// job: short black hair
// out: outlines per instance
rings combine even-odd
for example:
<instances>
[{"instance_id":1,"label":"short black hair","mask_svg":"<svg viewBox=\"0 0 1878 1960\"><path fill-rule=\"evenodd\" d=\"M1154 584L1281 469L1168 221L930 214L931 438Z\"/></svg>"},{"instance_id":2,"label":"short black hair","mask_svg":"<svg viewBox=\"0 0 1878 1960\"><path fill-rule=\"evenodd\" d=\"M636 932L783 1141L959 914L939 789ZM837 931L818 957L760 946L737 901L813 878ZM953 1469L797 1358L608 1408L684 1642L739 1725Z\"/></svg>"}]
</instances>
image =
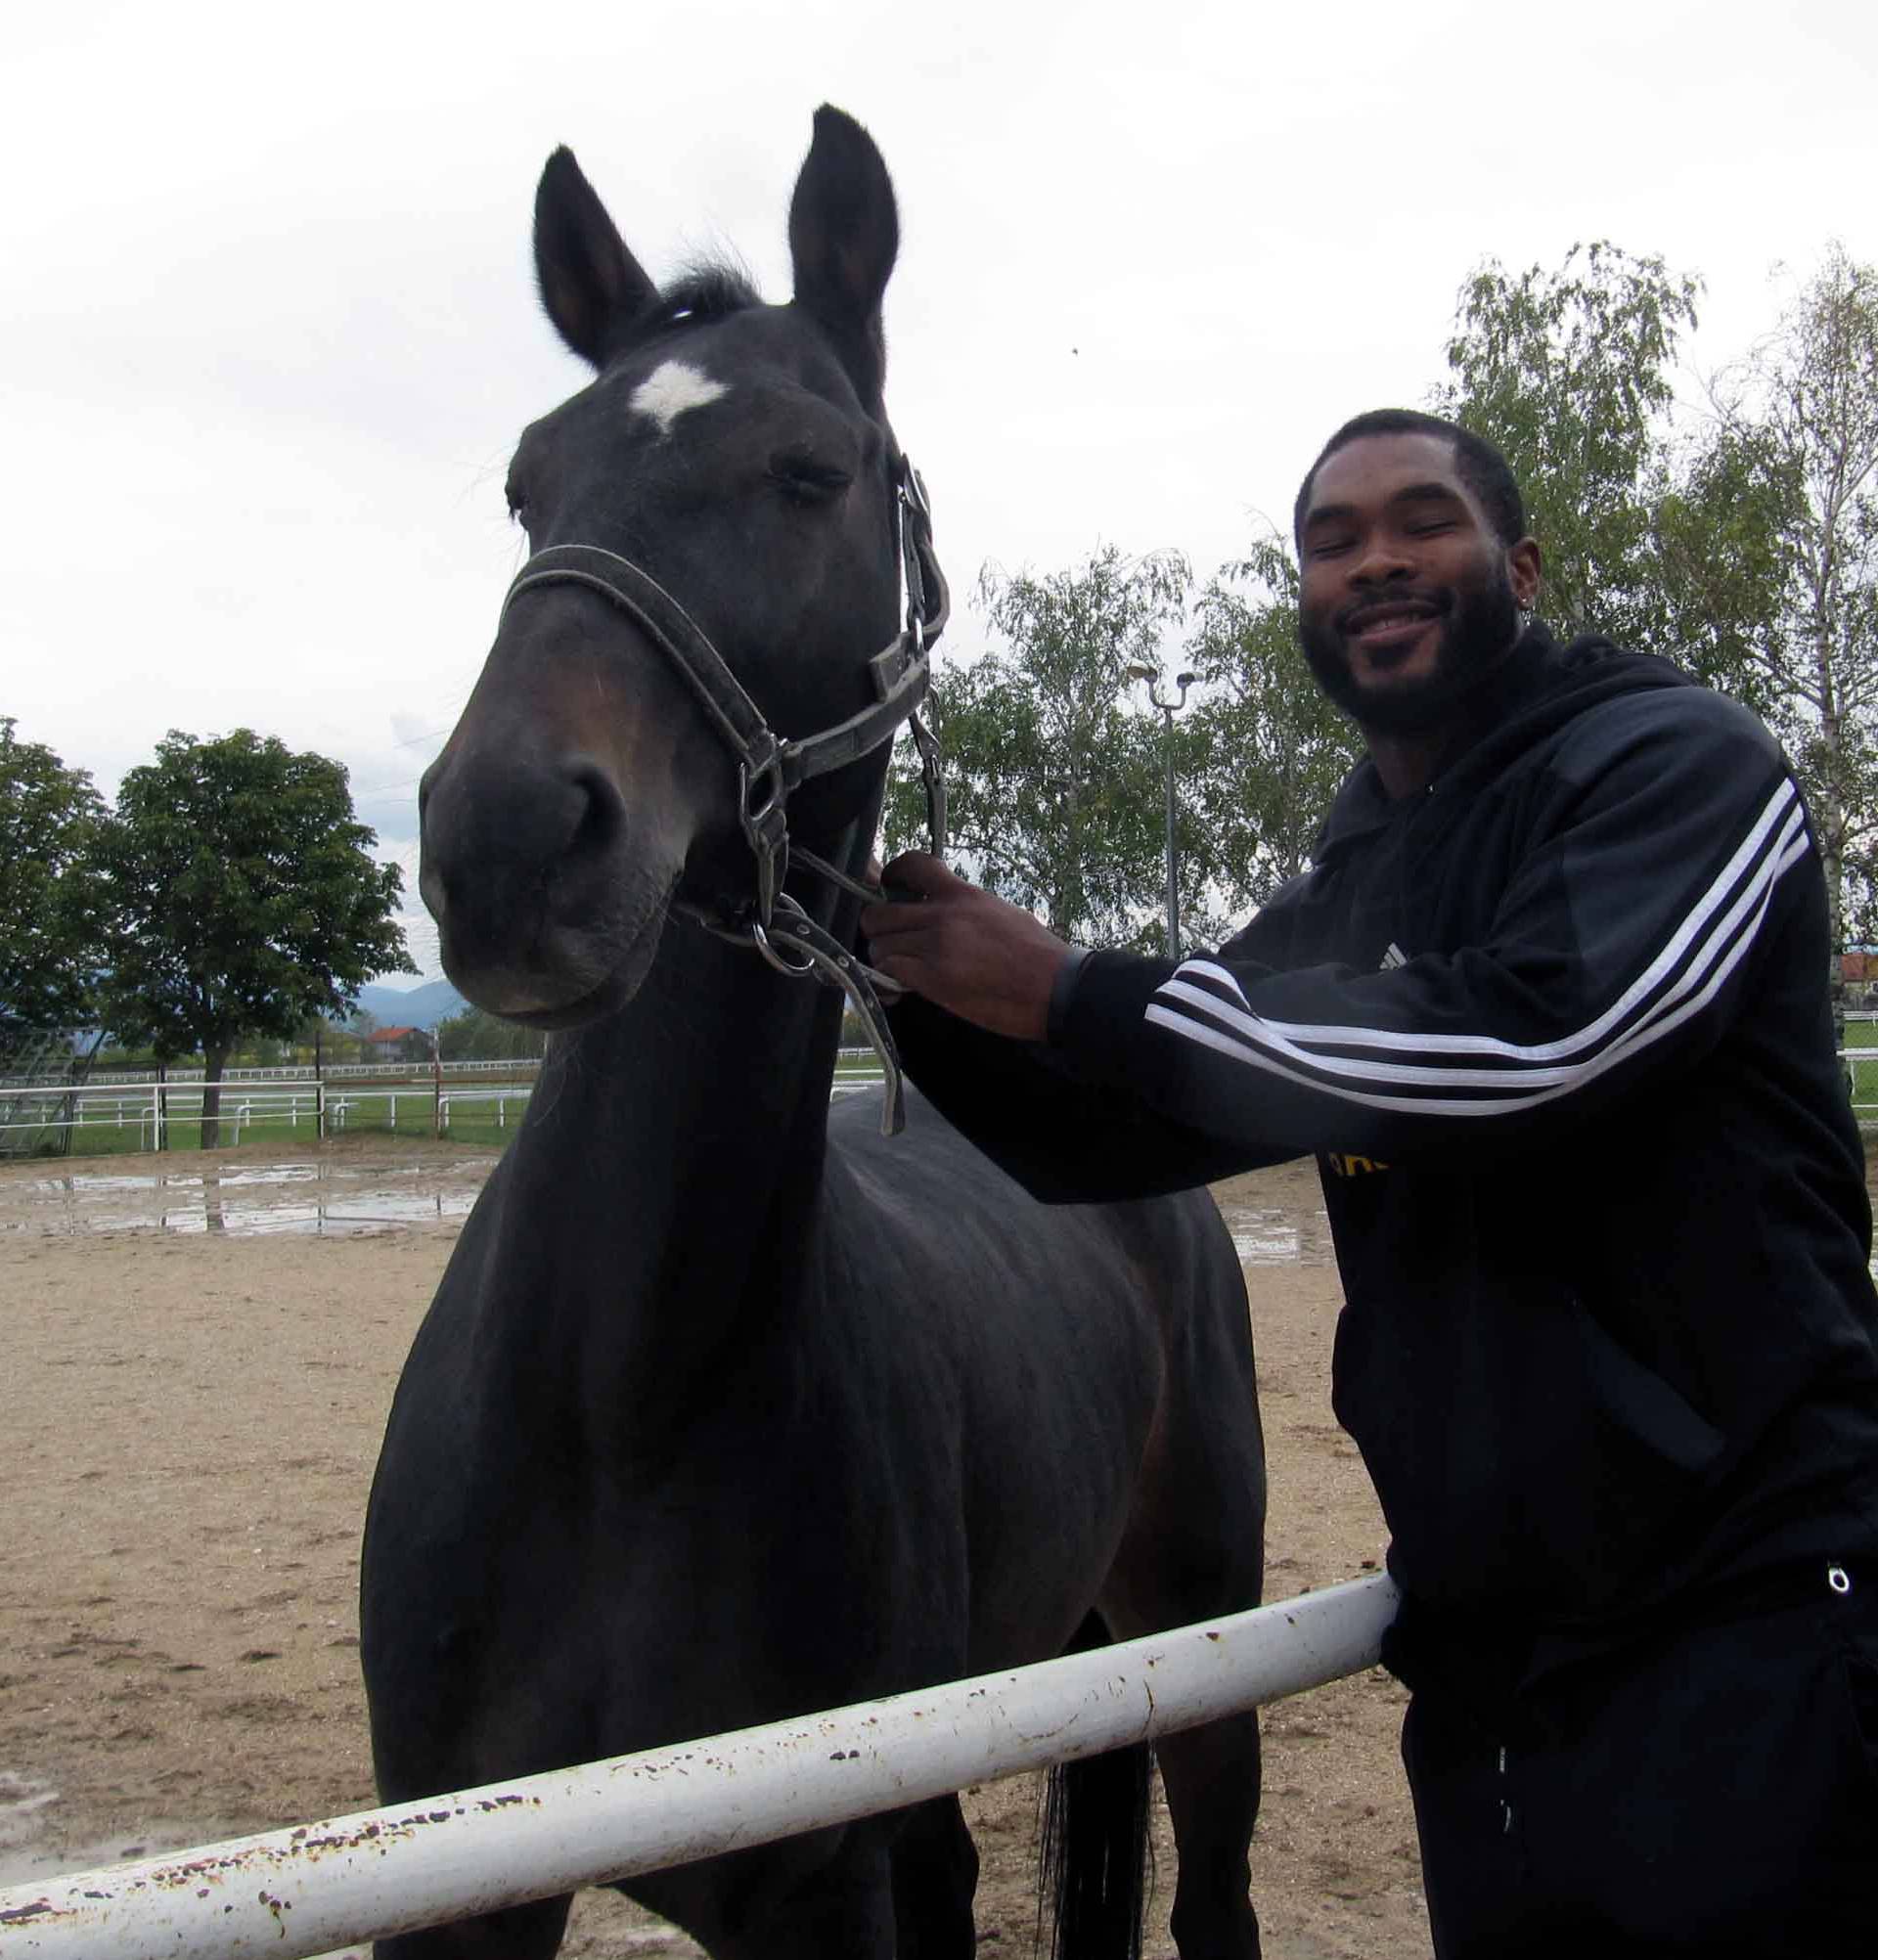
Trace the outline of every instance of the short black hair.
<instances>
[{"instance_id":1,"label":"short black hair","mask_svg":"<svg viewBox=\"0 0 1878 1960\"><path fill-rule=\"evenodd\" d=\"M1327 441L1306 474L1294 507L1294 540L1299 540L1316 475L1326 460L1350 442L1367 436L1418 433L1437 436L1453 445L1456 474L1481 505L1498 539L1509 548L1528 534L1523 497L1503 456L1491 442L1457 423L1437 416L1413 410L1386 409L1364 412L1344 423Z\"/></svg>"}]
</instances>

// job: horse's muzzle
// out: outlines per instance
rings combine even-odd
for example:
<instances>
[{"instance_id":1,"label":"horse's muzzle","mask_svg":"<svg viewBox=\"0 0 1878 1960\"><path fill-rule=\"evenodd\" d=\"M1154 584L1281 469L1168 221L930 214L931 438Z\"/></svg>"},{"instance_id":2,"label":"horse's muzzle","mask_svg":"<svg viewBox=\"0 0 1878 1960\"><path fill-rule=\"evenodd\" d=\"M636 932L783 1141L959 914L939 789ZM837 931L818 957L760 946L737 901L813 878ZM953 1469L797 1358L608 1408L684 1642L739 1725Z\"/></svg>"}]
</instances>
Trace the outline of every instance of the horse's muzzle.
<instances>
[{"instance_id":1,"label":"horse's muzzle","mask_svg":"<svg viewBox=\"0 0 1878 1960\"><path fill-rule=\"evenodd\" d=\"M425 785L420 891L437 924L444 970L469 1000L494 1013L535 1021L591 1002L595 1013L623 997L613 983L660 918L670 881L629 850L632 839L625 799L606 768L580 756L555 764L484 753L444 757Z\"/></svg>"}]
</instances>

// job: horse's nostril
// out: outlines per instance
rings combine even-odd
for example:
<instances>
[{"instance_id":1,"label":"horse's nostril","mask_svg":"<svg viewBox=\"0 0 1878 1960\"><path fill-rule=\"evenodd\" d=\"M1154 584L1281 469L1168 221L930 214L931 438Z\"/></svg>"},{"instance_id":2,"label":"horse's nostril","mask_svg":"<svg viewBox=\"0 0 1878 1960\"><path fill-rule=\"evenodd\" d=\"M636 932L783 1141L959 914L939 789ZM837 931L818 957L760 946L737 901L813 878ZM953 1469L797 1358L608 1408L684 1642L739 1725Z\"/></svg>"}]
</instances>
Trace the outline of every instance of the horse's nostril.
<instances>
[{"instance_id":1,"label":"horse's nostril","mask_svg":"<svg viewBox=\"0 0 1878 1960\"><path fill-rule=\"evenodd\" d=\"M626 824L623 796L608 775L597 766L588 765L575 768L571 773L572 784L584 800L567 846L568 856L581 862L607 856L623 838Z\"/></svg>"},{"instance_id":2,"label":"horse's nostril","mask_svg":"<svg viewBox=\"0 0 1878 1960\"><path fill-rule=\"evenodd\" d=\"M458 768L432 780L424 817L420 890L438 920L449 913L461 934L497 936L521 924L553 890L556 911L585 904L593 877L616 859L628 830L624 798L607 772L597 764L573 758L550 764L524 756L483 760L477 769Z\"/></svg>"}]
</instances>

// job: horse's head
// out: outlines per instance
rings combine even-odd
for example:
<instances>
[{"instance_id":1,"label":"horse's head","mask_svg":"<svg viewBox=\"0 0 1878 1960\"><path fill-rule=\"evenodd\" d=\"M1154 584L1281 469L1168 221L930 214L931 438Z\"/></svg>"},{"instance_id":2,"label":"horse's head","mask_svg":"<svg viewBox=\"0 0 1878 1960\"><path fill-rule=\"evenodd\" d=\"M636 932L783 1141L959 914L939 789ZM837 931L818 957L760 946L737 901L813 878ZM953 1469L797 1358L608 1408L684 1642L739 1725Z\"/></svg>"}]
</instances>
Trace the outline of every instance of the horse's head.
<instances>
[{"instance_id":1,"label":"horse's head","mask_svg":"<svg viewBox=\"0 0 1878 1960\"><path fill-rule=\"evenodd\" d=\"M629 1000L649 965L675 894L722 913L727 896L752 893L775 791L787 777L812 775L788 812L794 833L827 839L873 818L883 758L842 767L877 739L896 662L874 660L900 624L902 464L882 410L881 299L898 245L894 196L878 152L858 123L825 107L792 198L788 230L795 289L788 304L764 305L739 275L711 268L659 292L635 260L568 151L551 156L536 196L535 253L543 304L564 342L597 370L597 379L525 430L511 465L508 499L531 545L470 701L421 789L424 899L438 922L445 971L480 1006L539 1025L573 1026ZM855 739L766 767L764 739L805 736L855 721Z\"/></svg>"}]
</instances>

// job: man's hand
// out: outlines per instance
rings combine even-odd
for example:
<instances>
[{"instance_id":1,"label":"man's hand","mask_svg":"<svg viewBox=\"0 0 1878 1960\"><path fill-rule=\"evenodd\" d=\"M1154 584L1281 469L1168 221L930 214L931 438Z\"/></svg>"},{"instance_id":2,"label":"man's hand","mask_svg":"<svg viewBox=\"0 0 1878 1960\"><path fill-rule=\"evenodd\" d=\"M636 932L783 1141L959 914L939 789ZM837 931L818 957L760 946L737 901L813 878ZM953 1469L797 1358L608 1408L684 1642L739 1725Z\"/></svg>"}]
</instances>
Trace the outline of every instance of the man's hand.
<instances>
[{"instance_id":1,"label":"man's hand","mask_svg":"<svg viewBox=\"0 0 1878 1960\"><path fill-rule=\"evenodd\" d=\"M871 946L872 963L883 974L963 1019L997 1034L1037 1042L1046 1038L1052 984L1071 952L1028 913L960 879L933 856L909 852L892 861L883 874L890 901L864 909L860 924Z\"/></svg>"}]
</instances>

